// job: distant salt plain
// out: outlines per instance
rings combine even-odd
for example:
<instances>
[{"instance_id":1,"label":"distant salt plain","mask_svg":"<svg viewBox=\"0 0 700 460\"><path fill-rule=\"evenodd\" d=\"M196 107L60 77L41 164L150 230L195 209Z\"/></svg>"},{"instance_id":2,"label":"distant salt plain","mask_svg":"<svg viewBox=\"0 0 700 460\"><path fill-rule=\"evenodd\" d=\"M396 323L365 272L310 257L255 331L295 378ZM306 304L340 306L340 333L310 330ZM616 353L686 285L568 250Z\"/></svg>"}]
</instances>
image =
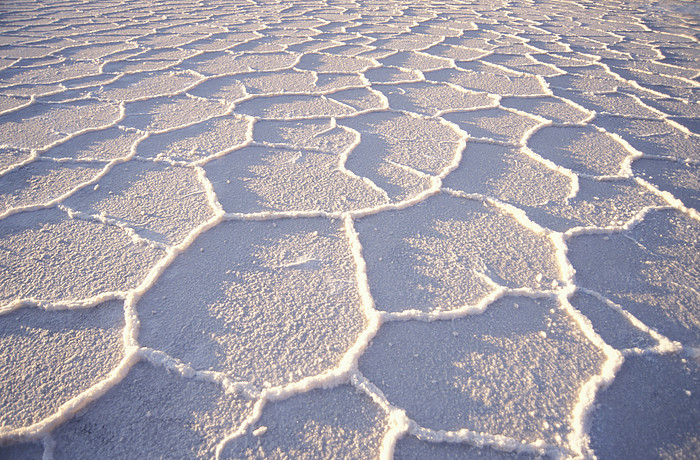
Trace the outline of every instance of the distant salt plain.
<instances>
[{"instance_id":1,"label":"distant salt plain","mask_svg":"<svg viewBox=\"0 0 700 460\"><path fill-rule=\"evenodd\" d=\"M0 458L115 458L696 458L700 452L700 8L692 2L670 1L262 1L5 1L0 13Z\"/></svg>"}]
</instances>

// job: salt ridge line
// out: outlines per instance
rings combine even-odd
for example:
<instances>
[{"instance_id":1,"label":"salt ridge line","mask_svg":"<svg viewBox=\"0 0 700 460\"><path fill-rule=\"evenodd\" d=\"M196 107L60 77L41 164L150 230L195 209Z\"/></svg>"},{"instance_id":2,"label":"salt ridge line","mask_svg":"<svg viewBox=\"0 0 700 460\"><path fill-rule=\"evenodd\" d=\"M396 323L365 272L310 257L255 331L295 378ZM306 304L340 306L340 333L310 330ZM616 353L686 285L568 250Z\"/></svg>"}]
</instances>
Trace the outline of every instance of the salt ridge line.
<instances>
[{"instance_id":1,"label":"salt ridge line","mask_svg":"<svg viewBox=\"0 0 700 460\"><path fill-rule=\"evenodd\" d=\"M402 437L409 433L422 440L433 443L466 443L478 447L491 447L498 451L540 455L544 454L560 456L564 453L555 446L549 446L544 442L530 443L523 443L506 436L479 433L466 429L455 431L433 430L421 426L407 416L404 410L391 404L381 390L358 371L351 376L352 384L367 395L385 411L390 419L390 428L387 432L378 458L385 459L392 459L396 442Z\"/></svg>"}]
</instances>

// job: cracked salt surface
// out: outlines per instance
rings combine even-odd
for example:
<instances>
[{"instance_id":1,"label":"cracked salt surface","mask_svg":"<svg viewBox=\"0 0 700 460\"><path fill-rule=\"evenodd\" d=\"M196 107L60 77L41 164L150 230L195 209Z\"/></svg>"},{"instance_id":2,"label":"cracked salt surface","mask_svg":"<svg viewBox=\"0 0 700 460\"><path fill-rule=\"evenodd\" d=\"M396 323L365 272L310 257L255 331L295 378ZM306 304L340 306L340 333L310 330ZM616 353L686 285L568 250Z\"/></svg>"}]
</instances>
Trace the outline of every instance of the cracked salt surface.
<instances>
[{"instance_id":1,"label":"cracked salt surface","mask_svg":"<svg viewBox=\"0 0 700 460\"><path fill-rule=\"evenodd\" d=\"M18 1L0 6L0 458L378 458L694 458L700 451L700 232L698 160L700 156L700 7L689 1L562 2L554 0L469 2L335 1L97 1Z\"/></svg>"}]
</instances>

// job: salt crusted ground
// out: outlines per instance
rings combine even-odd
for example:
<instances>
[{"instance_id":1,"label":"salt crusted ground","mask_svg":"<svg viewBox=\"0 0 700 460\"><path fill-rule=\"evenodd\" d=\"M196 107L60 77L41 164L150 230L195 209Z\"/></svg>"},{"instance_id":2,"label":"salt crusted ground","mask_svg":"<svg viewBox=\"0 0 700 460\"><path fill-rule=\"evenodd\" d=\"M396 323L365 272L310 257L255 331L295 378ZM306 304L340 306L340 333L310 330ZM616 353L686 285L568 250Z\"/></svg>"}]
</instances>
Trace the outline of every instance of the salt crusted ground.
<instances>
[{"instance_id":1,"label":"salt crusted ground","mask_svg":"<svg viewBox=\"0 0 700 460\"><path fill-rule=\"evenodd\" d=\"M688 1L332 1L16 1L0 6L0 458L424 458L694 458L700 451L700 80L700 7Z\"/></svg>"}]
</instances>

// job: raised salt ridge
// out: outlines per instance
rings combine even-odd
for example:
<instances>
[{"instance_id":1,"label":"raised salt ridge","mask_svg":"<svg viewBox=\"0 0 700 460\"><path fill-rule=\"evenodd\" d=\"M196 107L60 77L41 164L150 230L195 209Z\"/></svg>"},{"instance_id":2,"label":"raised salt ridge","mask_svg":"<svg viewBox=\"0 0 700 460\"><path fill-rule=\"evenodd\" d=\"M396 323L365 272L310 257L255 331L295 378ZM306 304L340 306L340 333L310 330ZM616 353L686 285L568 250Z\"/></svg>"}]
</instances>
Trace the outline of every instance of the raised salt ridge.
<instances>
[{"instance_id":1,"label":"raised salt ridge","mask_svg":"<svg viewBox=\"0 0 700 460\"><path fill-rule=\"evenodd\" d=\"M135 0L19 0L0 4L0 459L114 458L692 458L700 451L700 7L687 0L414 2L403 0L210 0L199 2Z\"/></svg>"}]
</instances>

